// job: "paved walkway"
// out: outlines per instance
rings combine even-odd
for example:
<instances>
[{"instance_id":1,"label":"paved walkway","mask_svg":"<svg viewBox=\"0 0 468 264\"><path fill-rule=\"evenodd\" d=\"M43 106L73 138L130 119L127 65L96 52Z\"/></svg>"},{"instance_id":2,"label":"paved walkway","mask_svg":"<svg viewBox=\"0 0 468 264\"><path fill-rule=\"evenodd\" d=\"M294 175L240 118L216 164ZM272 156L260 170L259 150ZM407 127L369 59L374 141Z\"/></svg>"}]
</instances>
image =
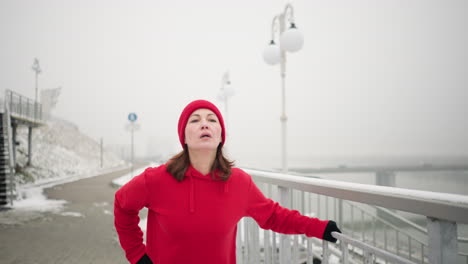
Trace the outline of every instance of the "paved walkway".
<instances>
[{"instance_id":1,"label":"paved walkway","mask_svg":"<svg viewBox=\"0 0 468 264\"><path fill-rule=\"evenodd\" d=\"M59 213L46 212L26 222L13 225L0 225L0 263L4 264L81 263L128 263L120 246L113 224L113 206L114 194L117 188L110 185L111 180L129 172L124 170L53 187L45 191L48 198L55 199L61 199L69 201Z\"/></svg>"}]
</instances>

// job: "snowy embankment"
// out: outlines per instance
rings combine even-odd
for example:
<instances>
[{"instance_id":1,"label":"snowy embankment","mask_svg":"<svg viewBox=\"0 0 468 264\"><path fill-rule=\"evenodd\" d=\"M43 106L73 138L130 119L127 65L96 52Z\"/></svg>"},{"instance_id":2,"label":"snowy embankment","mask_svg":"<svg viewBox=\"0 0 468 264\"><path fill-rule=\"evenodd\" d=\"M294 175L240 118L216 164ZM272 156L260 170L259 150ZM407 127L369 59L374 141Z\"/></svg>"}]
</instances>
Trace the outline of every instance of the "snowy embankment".
<instances>
[{"instance_id":1,"label":"snowy embankment","mask_svg":"<svg viewBox=\"0 0 468 264\"><path fill-rule=\"evenodd\" d=\"M16 181L16 199L13 203L13 209L35 211L43 211L58 210L67 201L52 200L46 199L43 193L43 189L68 182L95 176L118 169L126 167L126 163L113 153L105 150L103 152L103 165L101 168L101 151L99 143L80 132L77 126L67 121L56 118L52 118L46 125L33 129L32 152L32 166L26 166L27 160L27 137L28 135L26 127L19 127L18 132L17 163L15 179Z\"/></svg>"},{"instance_id":2,"label":"snowy embankment","mask_svg":"<svg viewBox=\"0 0 468 264\"><path fill-rule=\"evenodd\" d=\"M32 152L32 166L26 166L27 160L27 127L19 127L18 132L18 140L20 144L17 149L17 171L16 178L19 184L36 183L53 179L70 177L72 176L93 174L101 169L100 145L97 141L81 133L76 125L70 122L56 118L52 118L46 125L33 129ZM124 165L123 161L113 153L104 149L103 156L103 169Z\"/></svg>"}]
</instances>

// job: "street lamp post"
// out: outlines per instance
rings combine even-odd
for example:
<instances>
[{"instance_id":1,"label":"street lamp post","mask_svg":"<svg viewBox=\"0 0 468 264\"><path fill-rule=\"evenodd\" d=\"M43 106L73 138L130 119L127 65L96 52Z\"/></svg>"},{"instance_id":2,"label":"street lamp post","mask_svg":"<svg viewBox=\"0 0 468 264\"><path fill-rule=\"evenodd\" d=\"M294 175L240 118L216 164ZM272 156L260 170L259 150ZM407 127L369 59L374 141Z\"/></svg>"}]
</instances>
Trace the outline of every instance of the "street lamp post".
<instances>
[{"instance_id":1,"label":"street lamp post","mask_svg":"<svg viewBox=\"0 0 468 264\"><path fill-rule=\"evenodd\" d=\"M39 61L36 57L32 66L32 70L35 72L35 91L34 110L34 115L37 119L38 105L38 101L37 103L38 97L38 76L42 71L40 66Z\"/></svg>"},{"instance_id":2,"label":"street lamp post","mask_svg":"<svg viewBox=\"0 0 468 264\"><path fill-rule=\"evenodd\" d=\"M273 18L272 24L271 39L269 44L265 49L263 53L263 57L266 63L272 65L280 63L280 70L282 93L282 111L280 119L282 124L282 172L286 174L288 165L287 167L286 128L287 121L286 110L286 64L286 51L295 52L301 49L303 45L303 36L297 29L294 20L293 8L291 4L287 4L284 9L284 11ZM276 25L279 24L279 31L280 35L279 40L279 45L276 44L275 39ZM286 31L286 22L290 22L290 27Z\"/></svg>"},{"instance_id":3,"label":"street lamp post","mask_svg":"<svg viewBox=\"0 0 468 264\"><path fill-rule=\"evenodd\" d=\"M234 91L231 84L230 76L229 71L226 71L223 75L222 77L220 90L218 94L218 99L224 102L224 108L225 106L224 112L225 120L228 124L228 99L234 95Z\"/></svg>"},{"instance_id":4,"label":"street lamp post","mask_svg":"<svg viewBox=\"0 0 468 264\"><path fill-rule=\"evenodd\" d=\"M35 90L34 111L34 119L37 120L38 118L38 104L37 100L38 94L38 76L42 71L39 62L40 61L36 58L35 57L32 67L32 69L35 73ZM32 138L33 128L32 126L28 126L28 155L27 166L31 166L32 154Z\"/></svg>"},{"instance_id":5,"label":"street lamp post","mask_svg":"<svg viewBox=\"0 0 468 264\"><path fill-rule=\"evenodd\" d=\"M287 162L287 126L286 103L286 52L295 52L301 49L303 45L303 37L296 27L294 19L294 13L293 6L287 3L282 13L275 16L272 21L271 38L269 45L266 47L263 53L263 57L266 63L271 65L280 64L281 87L282 97L282 110L280 118L281 124L281 146L282 168L282 173L287 173L288 169ZM291 262L291 248L290 237L285 235L280 235L280 248L279 255L280 264L283 264ZM287 207L291 207L291 190L285 187L278 187L280 203ZM276 44L275 39L275 35L278 23L279 25L279 45ZM273 241L276 241L275 234L273 232ZM274 255L276 251L273 247L272 254ZM287 29L287 24L289 21L289 28Z\"/></svg>"},{"instance_id":6,"label":"street lamp post","mask_svg":"<svg viewBox=\"0 0 468 264\"><path fill-rule=\"evenodd\" d=\"M35 73L35 102L37 102L38 96L38 73L39 75L42 71L39 64L39 60L36 58L35 57L34 62L32 68L32 69Z\"/></svg>"}]
</instances>

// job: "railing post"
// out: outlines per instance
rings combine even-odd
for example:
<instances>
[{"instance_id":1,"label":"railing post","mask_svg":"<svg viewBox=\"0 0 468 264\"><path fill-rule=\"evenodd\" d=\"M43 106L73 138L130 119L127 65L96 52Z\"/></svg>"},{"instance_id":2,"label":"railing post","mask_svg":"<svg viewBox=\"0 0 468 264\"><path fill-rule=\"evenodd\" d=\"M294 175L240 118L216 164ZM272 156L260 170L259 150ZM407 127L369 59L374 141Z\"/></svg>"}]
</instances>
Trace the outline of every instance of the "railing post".
<instances>
[{"instance_id":1,"label":"railing post","mask_svg":"<svg viewBox=\"0 0 468 264\"><path fill-rule=\"evenodd\" d=\"M252 242L253 244L252 237L252 227L251 220L250 218L246 218L245 225L245 240L247 243L246 242L247 252L245 262L246 263L252 263L253 259L253 254L254 256L255 252L253 252L253 247Z\"/></svg>"},{"instance_id":2,"label":"railing post","mask_svg":"<svg viewBox=\"0 0 468 264\"><path fill-rule=\"evenodd\" d=\"M343 241L340 241L341 248L342 254L341 264L342 263L347 264L349 263L349 256L348 243Z\"/></svg>"},{"instance_id":3,"label":"railing post","mask_svg":"<svg viewBox=\"0 0 468 264\"><path fill-rule=\"evenodd\" d=\"M19 114L22 115L23 114L22 103L22 97L19 97Z\"/></svg>"},{"instance_id":4,"label":"railing post","mask_svg":"<svg viewBox=\"0 0 468 264\"><path fill-rule=\"evenodd\" d=\"M31 166L32 154L32 136L33 130L31 126L28 126L28 153L27 166Z\"/></svg>"},{"instance_id":5,"label":"railing post","mask_svg":"<svg viewBox=\"0 0 468 264\"><path fill-rule=\"evenodd\" d=\"M305 239L307 239L307 264L313 264L313 245L312 238L309 237Z\"/></svg>"},{"instance_id":6,"label":"railing post","mask_svg":"<svg viewBox=\"0 0 468 264\"><path fill-rule=\"evenodd\" d=\"M328 247L328 242L324 240L322 242L322 251L323 249L322 258L322 263L324 264L328 264L329 262L329 255L330 253Z\"/></svg>"},{"instance_id":7,"label":"railing post","mask_svg":"<svg viewBox=\"0 0 468 264\"><path fill-rule=\"evenodd\" d=\"M12 131L12 146L13 154L12 152L13 158L13 163L16 164L16 151L17 153L16 145L17 131L17 127L18 127L15 121L13 121L12 123L11 121ZM7 118L9 118L8 116Z\"/></svg>"},{"instance_id":8,"label":"railing post","mask_svg":"<svg viewBox=\"0 0 468 264\"><path fill-rule=\"evenodd\" d=\"M342 230L344 228L343 215L343 201L342 199L338 199L338 224Z\"/></svg>"},{"instance_id":9,"label":"railing post","mask_svg":"<svg viewBox=\"0 0 468 264\"><path fill-rule=\"evenodd\" d=\"M271 264L275 264L278 263L277 254L276 234L276 232L271 232L271 249L270 254L271 252L270 260L271 258ZM272 184L268 184L268 194L271 199L275 199L276 193L274 196L273 189L274 191ZM268 264L268 262L266 263Z\"/></svg>"},{"instance_id":10,"label":"railing post","mask_svg":"<svg viewBox=\"0 0 468 264\"><path fill-rule=\"evenodd\" d=\"M270 230L263 230L263 229L259 231L264 233L263 234L263 263L268 264L273 264L271 260L270 243ZM261 184L263 185L262 191L264 191L264 195L267 197L271 197L271 184L265 183Z\"/></svg>"},{"instance_id":11,"label":"railing post","mask_svg":"<svg viewBox=\"0 0 468 264\"><path fill-rule=\"evenodd\" d=\"M14 93L10 92L10 106L9 107L10 111L12 111L13 105L13 94Z\"/></svg>"},{"instance_id":12,"label":"railing post","mask_svg":"<svg viewBox=\"0 0 468 264\"><path fill-rule=\"evenodd\" d=\"M276 232L272 232L272 243L273 241L272 246L272 255L271 260L272 258L272 263L276 264L278 262L277 260L278 258L277 253L277 249L276 238L277 234Z\"/></svg>"},{"instance_id":13,"label":"railing post","mask_svg":"<svg viewBox=\"0 0 468 264\"><path fill-rule=\"evenodd\" d=\"M291 262L291 247L290 236L288 235L281 234L280 237L280 251L279 249L280 264L286 264ZM278 186L280 204L285 207L287 208L291 208L290 189L286 187Z\"/></svg>"},{"instance_id":14,"label":"railing post","mask_svg":"<svg viewBox=\"0 0 468 264\"><path fill-rule=\"evenodd\" d=\"M260 254L259 235L259 228L253 220L252 221L252 229L253 251L253 258L254 256L252 263L260 263Z\"/></svg>"},{"instance_id":15,"label":"railing post","mask_svg":"<svg viewBox=\"0 0 468 264\"><path fill-rule=\"evenodd\" d=\"M243 253L242 232L242 221L244 220L240 220L237 225L237 229L236 246L236 252L237 260L236 262L240 264L243 264Z\"/></svg>"},{"instance_id":16,"label":"railing post","mask_svg":"<svg viewBox=\"0 0 468 264\"><path fill-rule=\"evenodd\" d=\"M429 263L433 264L446 263L457 263L458 252L457 229L457 224L454 222L438 219L429 217L427 218L428 226L427 224L428 234L428 255Z\"/></svg>"}]
</instances>

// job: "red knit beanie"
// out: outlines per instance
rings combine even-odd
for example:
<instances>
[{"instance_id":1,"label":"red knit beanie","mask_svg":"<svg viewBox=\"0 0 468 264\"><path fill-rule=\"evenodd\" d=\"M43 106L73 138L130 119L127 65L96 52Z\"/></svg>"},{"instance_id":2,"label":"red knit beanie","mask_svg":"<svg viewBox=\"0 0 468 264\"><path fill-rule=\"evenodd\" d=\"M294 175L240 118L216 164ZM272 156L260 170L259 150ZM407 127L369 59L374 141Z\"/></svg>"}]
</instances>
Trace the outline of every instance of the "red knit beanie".
<instances>
[{"instance_id":1,"label":"red knit beanie","mask_svg":"<svg viewBox=\"0 0 468 264\"><path fill-rule=\"evenodd\" d=\"M188 104L184 109L181 114L179 118L178 125L178 133L180 142L183 148L185 145L185 128L189 118L193 112L197 110L202 108L211 110L215 113L220 123L222 129L221 138L222 141L221 144L224 145L225 139L225 130L224 121L220 111L215 105L208 101L204 100L195 100Z\"/></svg>"}]
</instances>

